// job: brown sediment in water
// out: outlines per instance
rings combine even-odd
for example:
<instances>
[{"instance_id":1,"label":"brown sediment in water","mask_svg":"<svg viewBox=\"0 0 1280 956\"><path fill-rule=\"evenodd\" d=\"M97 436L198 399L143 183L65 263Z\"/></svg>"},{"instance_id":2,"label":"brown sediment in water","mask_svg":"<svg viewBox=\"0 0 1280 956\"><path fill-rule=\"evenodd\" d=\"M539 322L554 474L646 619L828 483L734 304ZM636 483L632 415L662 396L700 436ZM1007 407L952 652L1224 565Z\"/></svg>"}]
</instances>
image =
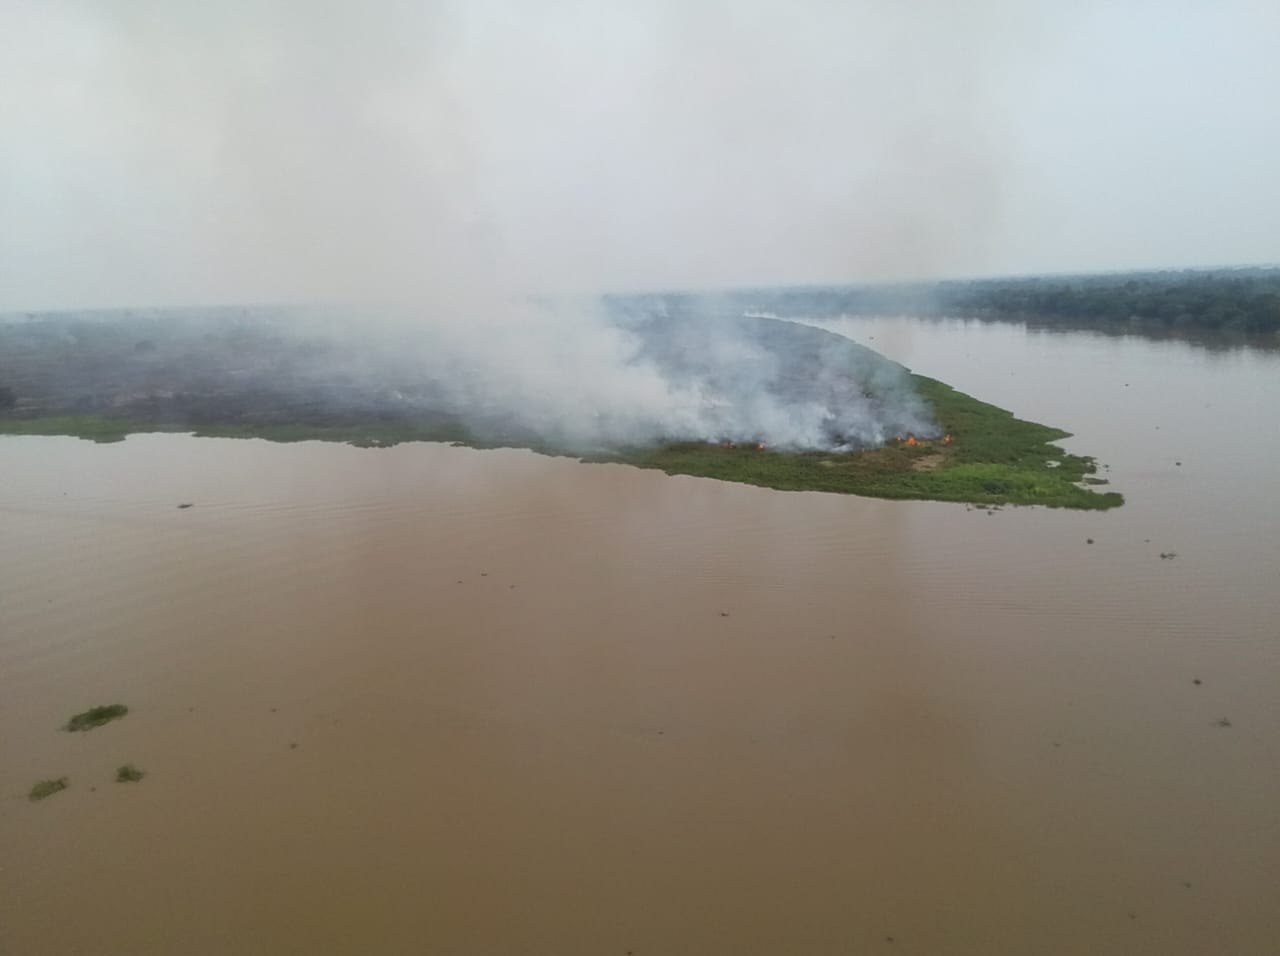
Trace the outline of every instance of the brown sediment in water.
<instances>
[{"instance_id":1,"label":"brown sediment in water","mask_svg":"<svg viewBox=\"0 0 1280 956\"><path fill-rule=\"evenodd\" d=\"M1200 514L1152 484L1106 519L1105 549L1077 547L1093 516L1014 509L994 523L962 507L795 494L530 455L418 445L380 451L152 436L105 447L60 438L0 441L0 695L6 714L0 781L0 845L23 865L0 870L4 943L15 952L120 952L791 953L903 952L1184 954L1267 951L1276 931L1270 848L1280 801L1266 756L1280 729L1271 689L1275 610L1267 561L1278 519L1263 507ZM88 701L128 700L130 716L90 735L55 730ZM1196 540L1184 561L1155 562L1143 540L1157 523L1168 540ZM82 782L46 802L27 802L30 784L55 770ZM149 771L140 787L105 786L125 758ZM1115 471L1132 489L1142 464L1117 445Z\"/></svg>"}]
</instances>

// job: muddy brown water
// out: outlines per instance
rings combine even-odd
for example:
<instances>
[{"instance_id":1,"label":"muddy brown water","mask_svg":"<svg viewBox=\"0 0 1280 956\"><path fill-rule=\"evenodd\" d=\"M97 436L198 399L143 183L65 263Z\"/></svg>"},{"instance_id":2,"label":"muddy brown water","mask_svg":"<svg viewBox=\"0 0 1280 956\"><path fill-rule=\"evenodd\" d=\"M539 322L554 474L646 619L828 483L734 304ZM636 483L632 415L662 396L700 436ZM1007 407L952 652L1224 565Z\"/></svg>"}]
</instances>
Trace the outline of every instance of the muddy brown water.
<instances>
[{"instance_id":1,"label":"muddy brown water","mask_svg":"<svg viewBox=\"0 0 1280 956\"><path fill-rule=\"evenodd\" d=\"M1015 327L896 320L835 326L969 392L1075 431L1072 447L1099 456L1129 504L1107 514L1009 508L993 515L956 505L793 494L510 452L417 445L384 450L148 435L104 447L61 437L0 439L0 952L7 954L421 954L1276 953L1280 936L1280 356L1255 350L1215 353L1176 343L1028 333ZM118 700L132 708L126 719L81 735L56 730L73 711ZM34 780L65 774L71 789L36 804L25 798ZM148 771L142 783L115 784L113 768L129 761Z\"/></svg>"}]
</instances>

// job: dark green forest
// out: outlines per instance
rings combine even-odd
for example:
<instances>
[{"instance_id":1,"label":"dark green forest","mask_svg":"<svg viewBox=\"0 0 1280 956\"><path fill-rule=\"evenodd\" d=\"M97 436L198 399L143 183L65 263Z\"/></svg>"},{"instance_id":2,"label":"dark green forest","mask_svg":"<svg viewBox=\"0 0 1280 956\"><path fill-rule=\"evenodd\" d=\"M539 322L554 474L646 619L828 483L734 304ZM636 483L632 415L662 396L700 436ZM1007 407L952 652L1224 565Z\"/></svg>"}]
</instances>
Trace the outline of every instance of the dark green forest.
<instances>
[{"instance_id":1,"label":"dark green forest","mask_svg":"<svg viewBox=\"0 0 1280 956\"><path fill-rule=\"evenodd\" d=\"M891 315L944 316L1039 322L1074 327L1130 327L1155 331L1203 331L1250 335L1280 333L1280 268L1252 268L967 280L871 286L821 286L785 289L746 290L729 295L734 307L789 316Z\"/></svg>"}]
</instances>

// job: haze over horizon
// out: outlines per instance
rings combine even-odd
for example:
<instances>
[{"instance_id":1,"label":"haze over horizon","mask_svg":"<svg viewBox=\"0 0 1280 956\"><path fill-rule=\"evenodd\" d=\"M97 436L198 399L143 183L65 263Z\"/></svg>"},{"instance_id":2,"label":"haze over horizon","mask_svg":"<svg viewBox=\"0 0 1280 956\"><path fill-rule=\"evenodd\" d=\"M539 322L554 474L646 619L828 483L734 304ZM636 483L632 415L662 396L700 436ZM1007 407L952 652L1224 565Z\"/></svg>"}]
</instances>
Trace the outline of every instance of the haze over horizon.
<instances>
[{"instance_id":1,"label":"haze over horizon","mask_svg":"<svg viewBox=\"0 0 1280 956\"><path fill-rule=\"evenodd\" d=\"M1269 119L1280 96L1280 65L1270 47L1280 31L1280 5L1254 0L1207 5L983 2L977 4L860 2L587 4L574 2L306 3L290 0L217 4L11 0L0 9L0 310L356 299L426 302L469 315L516 293L730 287L1265 263L1280 261L1280 182L1272 173L1280 126Z\"/></svg>"}]
</instances>

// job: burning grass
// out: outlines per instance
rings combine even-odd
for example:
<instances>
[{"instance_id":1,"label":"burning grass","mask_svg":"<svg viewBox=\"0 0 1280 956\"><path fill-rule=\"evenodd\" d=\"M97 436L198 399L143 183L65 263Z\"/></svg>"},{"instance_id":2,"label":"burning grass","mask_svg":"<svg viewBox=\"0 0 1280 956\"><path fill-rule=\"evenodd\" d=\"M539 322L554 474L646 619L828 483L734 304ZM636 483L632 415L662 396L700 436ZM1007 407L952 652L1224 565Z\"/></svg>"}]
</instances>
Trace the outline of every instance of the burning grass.
<instances>
[{"instance_id":1,"label":"burning grass","mask_svg":"<svg viewBox=\"0 0 1280 956\"><path fill-rule=\"evenodd\" d=\"M946 442L896 440L879 449L845 453L814 452L780 453L750 445L726 446L702 443L675 443L649 449L632 449L619 458L638 467L658 468L669 474L684 474L753 484L780 490L821 491L894 499L918 499L963 502L985 505L1011 504L1105 510L1124 503L1120 493L1094 491L1082 483L1097 470L1092 458L1069 454L1051 443L1070 436L1066 431L1015 418L1010 412L977 400L929 377L912 376L920 395L932 405L937 422L952 439Z\"/></svg>"}]
</instances>

